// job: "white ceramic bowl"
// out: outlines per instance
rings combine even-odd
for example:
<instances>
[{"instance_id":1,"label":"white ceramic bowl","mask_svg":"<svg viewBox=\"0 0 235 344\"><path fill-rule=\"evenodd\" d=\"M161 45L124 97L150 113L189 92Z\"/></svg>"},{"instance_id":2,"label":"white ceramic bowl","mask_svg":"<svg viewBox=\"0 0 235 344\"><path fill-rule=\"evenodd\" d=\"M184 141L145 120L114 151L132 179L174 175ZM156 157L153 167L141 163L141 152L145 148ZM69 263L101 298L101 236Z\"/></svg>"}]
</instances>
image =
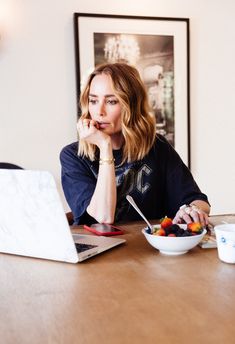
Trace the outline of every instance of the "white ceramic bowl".
<instances>
[{"instance_id":1,"label":"white ceramic bowl","mask_svg":"<svg viewBox=\"0 0 235 344\"><path fill-rule=\"evenodd\" d=\"M155 248L159 250L162 254L171 255L179 255L187 253L188 251L198 245L198 244L202 239L206 233L207 231L204 229L202 233L198 235L181 237L174 237L160 236L149 234L146 232L147 228L143 228L142 232L149 243L151 245ZM178 225L184 229L186 229L187 225ZM154 225L154 228L160 228L160 225Z\"/></svg>"}]
</instances>

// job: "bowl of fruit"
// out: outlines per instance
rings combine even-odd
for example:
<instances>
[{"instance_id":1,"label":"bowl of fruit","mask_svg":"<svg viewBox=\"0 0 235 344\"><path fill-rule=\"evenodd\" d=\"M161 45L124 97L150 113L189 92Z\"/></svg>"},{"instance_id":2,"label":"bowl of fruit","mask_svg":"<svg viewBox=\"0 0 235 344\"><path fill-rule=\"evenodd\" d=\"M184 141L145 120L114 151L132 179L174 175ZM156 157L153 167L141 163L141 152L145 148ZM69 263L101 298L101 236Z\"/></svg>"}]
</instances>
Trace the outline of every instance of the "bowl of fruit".
<instances>
[{"instance_id":1,"label":"bowl of fruit","mask_svg":"<svg viewBox=\"0 0 235 344\"><path fill-rule=\"evenodd\" d=\"M184 254L199 244L199 243L207 232L202 226L199 222L193 222L189 224L173 224L171 219L168 217L164 217L158 225L153 225L153 230L151 231L148 227L143 229L142 228L142 232L149 243L149 244L160 251L160 253L168 255L179 255Z\"/></svg>"}]
</instances>

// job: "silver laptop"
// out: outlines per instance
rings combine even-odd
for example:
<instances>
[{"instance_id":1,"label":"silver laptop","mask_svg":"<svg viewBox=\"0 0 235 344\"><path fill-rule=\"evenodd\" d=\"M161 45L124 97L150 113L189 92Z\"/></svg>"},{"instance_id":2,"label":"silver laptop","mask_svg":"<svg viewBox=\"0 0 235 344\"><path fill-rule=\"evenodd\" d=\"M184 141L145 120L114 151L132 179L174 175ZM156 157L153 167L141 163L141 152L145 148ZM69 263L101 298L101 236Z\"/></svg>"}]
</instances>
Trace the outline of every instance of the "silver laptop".
<instances>
[{"instance_id":1,"label":"silver laptop","mask_svg":"<svg viewBox=\"0 0 235 344\"><path fill-rule=\"evenodd\" d=\"M53 176L48 171L14 170L0 169L0 252L5 253L73 263L80 262L113 247L125 242L125 239L76 234L72 235L68 223L56 186Z\"/></svg>"}]
</instances>

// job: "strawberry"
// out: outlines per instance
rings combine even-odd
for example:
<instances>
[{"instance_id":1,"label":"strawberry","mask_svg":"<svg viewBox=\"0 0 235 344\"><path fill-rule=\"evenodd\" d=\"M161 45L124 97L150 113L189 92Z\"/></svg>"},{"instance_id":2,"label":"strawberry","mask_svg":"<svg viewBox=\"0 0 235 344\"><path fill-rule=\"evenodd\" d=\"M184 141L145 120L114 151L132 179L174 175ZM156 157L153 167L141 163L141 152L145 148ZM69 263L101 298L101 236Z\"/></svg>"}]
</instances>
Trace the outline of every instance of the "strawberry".
<instances>
[{"instance_id":1,"label":"strawberry","mask_svg":"<svg viewBox=\"0 0 235 344\"><path fill-rule=\"evenodd\" d=\"M176 234L172 233L168 234L168 237L176 237Z\"/></svg>"},{"instance_id":2,"label":"strawberry","mask_svg":"<svg viewBox=\"0 0 235 344\"><path fill-rule=\"evenodd\" d=\"M172 219L166 216L160 221L161 227L162 228L164 229L172 225Z\"/></svg>"},{"instance_id":3,"label":"strawberry","mask_svg":"<svg viewBox=\"0 0 235 344\"><path fill-rule=\"evenodd\" d=\"M187 229L193 233L198 233L202 231L202 225L198 222L191 222L193 223L190 223L187 225Z\"/></svg>"}]
</instances>

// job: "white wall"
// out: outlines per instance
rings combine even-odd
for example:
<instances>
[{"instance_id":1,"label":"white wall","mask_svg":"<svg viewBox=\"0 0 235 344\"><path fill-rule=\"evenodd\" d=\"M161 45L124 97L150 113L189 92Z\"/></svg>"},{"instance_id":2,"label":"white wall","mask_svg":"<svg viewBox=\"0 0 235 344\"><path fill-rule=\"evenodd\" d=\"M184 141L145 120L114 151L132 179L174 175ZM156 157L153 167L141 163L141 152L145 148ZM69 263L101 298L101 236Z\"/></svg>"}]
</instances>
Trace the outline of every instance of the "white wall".
<instances>
[{"instance_id":1,"label":"white wall","mask_svg":"<svg viewBox=\"0 0 235 344\"><path fill-rule=\"evenodd\" d=\"M202 190L208 194L214 214L235 212L234 194L235 190L235 154L233 153L235 129L235 104L234 100L235 80L235 26L234 22L235 4L234 0L147 0L143 1L131 0L98 0L75 0L0 0L0 161L14 162L28 169L45 169L51 171L55 177L61 193L59 154L62 147L76 139L75 125L76 121L74 48L73 27L73 13L78 12L173 17L190 17L191 87L191 149L192 171Z\"/></svg>"}]
</instances>

